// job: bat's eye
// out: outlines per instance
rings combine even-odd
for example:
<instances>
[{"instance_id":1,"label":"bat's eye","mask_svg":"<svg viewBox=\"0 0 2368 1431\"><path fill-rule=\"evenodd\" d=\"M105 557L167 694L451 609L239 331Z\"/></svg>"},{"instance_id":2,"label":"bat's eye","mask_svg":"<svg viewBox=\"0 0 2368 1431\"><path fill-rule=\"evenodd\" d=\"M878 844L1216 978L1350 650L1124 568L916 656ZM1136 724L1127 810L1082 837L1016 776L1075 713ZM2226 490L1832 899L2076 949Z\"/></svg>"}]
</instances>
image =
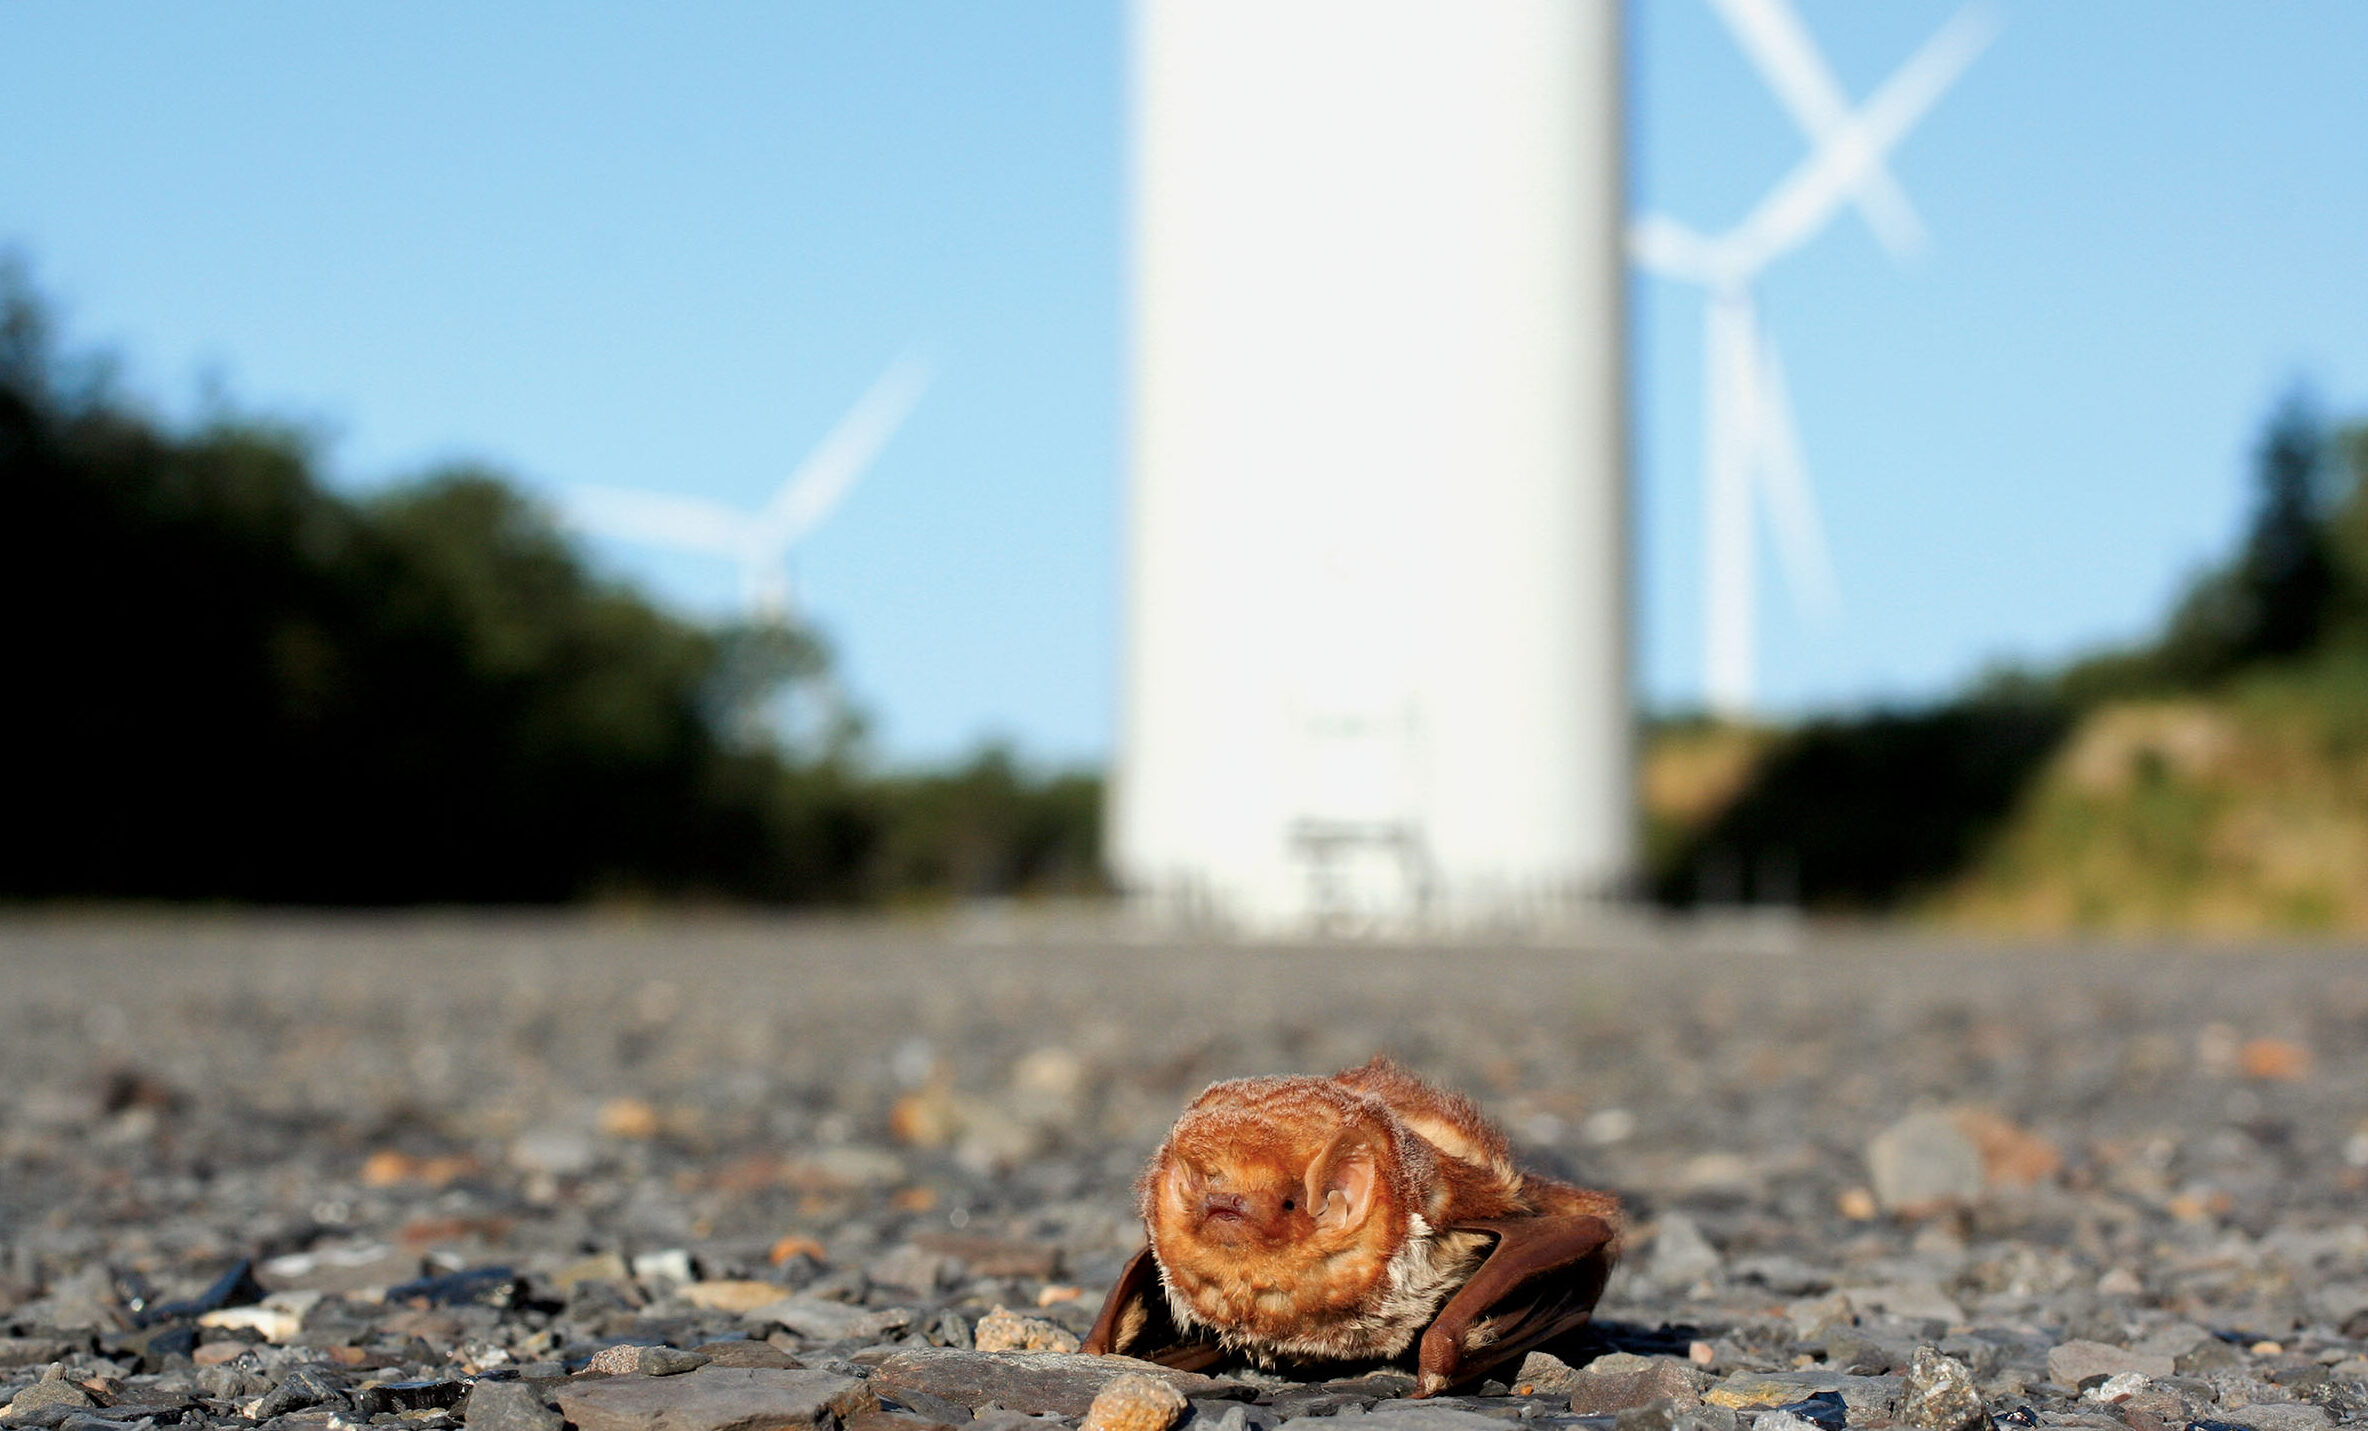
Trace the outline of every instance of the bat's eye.
<instances>
[{"instance_id":1,"label":"bat's eye","mask_svg":"<svg viewBox=\"0 0 2368 1431\"><path fill-rule=\"evenodd\" d=\"M1296 1205L1295 1201L1290 1198L1284 1198L1280 1206L1284 1212L1289 1212L1294 1210Z\"/></svg>"}]
</instances>

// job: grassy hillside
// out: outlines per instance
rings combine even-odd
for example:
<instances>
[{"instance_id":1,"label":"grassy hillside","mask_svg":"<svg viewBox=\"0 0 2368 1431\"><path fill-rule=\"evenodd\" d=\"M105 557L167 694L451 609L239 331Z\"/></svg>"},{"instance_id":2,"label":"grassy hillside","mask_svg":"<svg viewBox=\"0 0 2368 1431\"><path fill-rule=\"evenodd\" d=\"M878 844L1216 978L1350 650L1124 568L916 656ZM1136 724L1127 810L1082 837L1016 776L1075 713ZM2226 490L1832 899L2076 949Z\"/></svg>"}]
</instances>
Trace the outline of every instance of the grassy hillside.
<instances>
[{"instance_id":1,"label":"grassy hillside","mask_svg":"<svg viewBox=\"0 0 2368 1431\"><path fill-rule=\"evenodd\" d=\"M2313 670L2261 672L2214 696L2111 702L2088 711L2023 795L1995 838L1960 876L1916 904L1917 911L1955 924L2000 931L2368 932L2368 661L2355 656Z\"/></svg>"},{"instance_id":2,"label":"grassy hillside","mask_svg":"<svg viewBox=\"0 0 2368 1431\"><path fill-rule=\"evenodd\" d=\"M2048 672L2020 673L1934 707L1823 719L1785 730L1667 722L1648 736L1645 787L1653 893L1666 904L1787 903L1819 912L1900 914L1999 932L2368 933L2368 426L2330 433L2298 398L2272 417L2260 448L2252 524L2228 561L2196 578L2154 640Z\"/></svg>"}]
</instances>

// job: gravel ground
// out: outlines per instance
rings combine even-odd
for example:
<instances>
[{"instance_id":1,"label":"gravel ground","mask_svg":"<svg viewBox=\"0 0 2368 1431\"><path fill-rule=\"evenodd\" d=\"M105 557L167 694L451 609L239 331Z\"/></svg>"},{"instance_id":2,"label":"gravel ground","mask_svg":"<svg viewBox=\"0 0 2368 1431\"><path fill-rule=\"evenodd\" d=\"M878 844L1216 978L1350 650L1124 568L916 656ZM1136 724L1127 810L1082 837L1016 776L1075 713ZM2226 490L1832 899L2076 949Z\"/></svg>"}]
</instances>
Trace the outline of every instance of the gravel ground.
<instances>
[{"instance_id":1,"label":"gravel ground","mask_svg":"<svg viewBox=\"0 0 2368 1431\"><path fill-rule=\"evenodd\" d=\"M2306 1431L2368 1414L2368 955L2352 951L1941 947L1890 936L1628 938L1612 949L1212 948L1130 942L1059 924L929 928L718 921L157 919L0 924L0 1424L49 1426L356 1425L904 1431L967 1423L994 1431L1086 1423L1090 1431L1256 1431L1320 1415L1368 1421L1362 1431L1486 1431L1503 1419L1624 1431L1757 1431L1980 1424ZM1138 1237L1127 1186L1181 1104L1212 1078L1340 1068L1383 1051L1482 1100L1532 1164L1626 1194L1637 1225L1593 1342L1460 1398L1410 1403L1401 1372L1310 1382L1238 1370L1104 1389L1123 1364L1064 1357Z\"/></svg>"}]
</instances>

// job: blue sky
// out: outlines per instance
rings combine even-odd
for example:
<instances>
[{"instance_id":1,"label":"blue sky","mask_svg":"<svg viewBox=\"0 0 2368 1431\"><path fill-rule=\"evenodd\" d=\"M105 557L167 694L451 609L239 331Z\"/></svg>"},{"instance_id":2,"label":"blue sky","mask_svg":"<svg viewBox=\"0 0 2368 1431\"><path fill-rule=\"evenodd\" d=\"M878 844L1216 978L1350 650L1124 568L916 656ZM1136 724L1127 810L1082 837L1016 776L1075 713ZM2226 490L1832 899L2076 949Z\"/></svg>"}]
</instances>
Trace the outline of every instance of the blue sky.
<instances>
[{"instance_id":1,"label":"blue sky","mask_svg":"<svg viewBox=\"0 0 2368 1431\"><path fill-rule=\"evenodd\" d=\"M898 352L928 344L939 380L862 485L799 553L795 577L890 759L940 759L995 734L1046 760L1098 759L1111 739L1118 625L1124 243L1124 12L1110 5L239 4L122 9L26 0L0 7L0 239L26 256L78 342L119 351L129 386L168 415L195 413L210 383L239 406L316 425L340 482L366 488L457 458L493 463L540 490L597 482L760 502ZM1934 238L1920 262L1895 266L1849 213L1762 284L1843 589L1838 620L1805 624L1768 573L1760 662L1769 703L1786 712L1931 696L1999 658L2045 660L2141 631L2242 522L2250 448L2274 399L2300 377L2337 413L2368 413L2367 6L2021 1L1997 42L1896 153L1892 167ZM1631 18L1635 201L1711 230L1736 219L1802 155L1802 142L1702 0L1641 0ZM1699 693L1699 302L1687 289L1640 279L1635 314L1641 663L1648 702L1681 706ZM1802 3L1803 14L1853 98L1869 92L1950 13L1948 3ZM695 614L731 608L729 569L606 543L596 557Z\"/></svg>"}]
</instances>

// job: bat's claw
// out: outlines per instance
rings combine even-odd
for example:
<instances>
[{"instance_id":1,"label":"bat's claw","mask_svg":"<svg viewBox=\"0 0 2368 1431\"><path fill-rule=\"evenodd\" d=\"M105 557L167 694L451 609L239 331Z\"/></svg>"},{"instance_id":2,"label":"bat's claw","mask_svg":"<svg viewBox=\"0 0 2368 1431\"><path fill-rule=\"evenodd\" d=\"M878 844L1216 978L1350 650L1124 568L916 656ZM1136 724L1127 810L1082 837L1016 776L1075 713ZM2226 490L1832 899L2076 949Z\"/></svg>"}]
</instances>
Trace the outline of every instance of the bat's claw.
<instances>
[{"instance_id":1,"label":"bat's claw","mask_svg":"<svg viewBox=\"0 0 2368 1431\"><path fill-rule=\"evenodd\" d=\"M1435 1371L1424 1371L1418 1376L1415 1388L1411 1394L1415 1398L1427 1398L1435 1396L1445 1391L1449 1384L1448 1378L1442 1373Z\"/></svg>"}]
</instances>

